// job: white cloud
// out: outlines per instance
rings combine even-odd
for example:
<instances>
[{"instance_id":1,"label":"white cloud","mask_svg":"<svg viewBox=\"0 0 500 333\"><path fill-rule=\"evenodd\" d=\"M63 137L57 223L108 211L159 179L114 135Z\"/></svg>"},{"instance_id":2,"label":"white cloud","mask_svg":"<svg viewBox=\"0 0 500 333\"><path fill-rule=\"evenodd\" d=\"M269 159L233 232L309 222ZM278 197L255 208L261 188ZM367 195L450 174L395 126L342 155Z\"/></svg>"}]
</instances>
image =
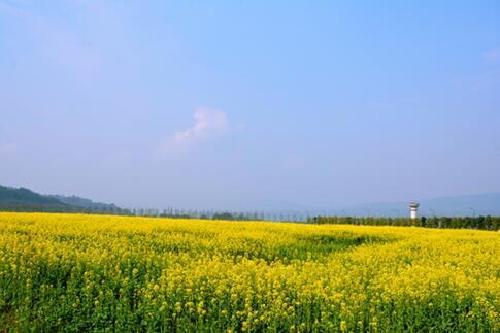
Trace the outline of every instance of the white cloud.
<instances>
[{"instance_id":1,"label":"white cloud","mask_svg":"<svg viewBox=\"0 0 500 333\"><path fill-rule=\"evenodd\" d=\"M229 122L226 113L220 110L204 107L198 107L194 113L194 123L192 127L181 131L178 131L164 142L162 148L162 152L166 153L184 151L192 146L200 143L213 137L225 134L229 129Z\"/></svg>"}]
</instances>

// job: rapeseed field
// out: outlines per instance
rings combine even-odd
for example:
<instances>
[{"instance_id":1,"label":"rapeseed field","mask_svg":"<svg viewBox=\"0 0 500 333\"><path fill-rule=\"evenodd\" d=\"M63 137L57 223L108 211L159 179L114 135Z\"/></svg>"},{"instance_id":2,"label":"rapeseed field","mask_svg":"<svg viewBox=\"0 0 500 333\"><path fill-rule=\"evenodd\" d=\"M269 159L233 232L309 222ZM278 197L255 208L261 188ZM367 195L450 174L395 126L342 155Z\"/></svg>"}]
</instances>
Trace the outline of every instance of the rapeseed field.
<instances>
[{"instance_id":1,"label":"rapeseed field","mask_svg":"<svg viewBox=\"0 0 500 333\"><path fill-rule=\"evenodd\" d=\"M91 331L140 332L412 332L500 332L500 236L499 232L464 230L435 230L410 227L369 227L334 225L309 225L277 223L180 220L77 214L21 213L0 213L0 331L70 332Z\"/></svg>"}]
</instances>

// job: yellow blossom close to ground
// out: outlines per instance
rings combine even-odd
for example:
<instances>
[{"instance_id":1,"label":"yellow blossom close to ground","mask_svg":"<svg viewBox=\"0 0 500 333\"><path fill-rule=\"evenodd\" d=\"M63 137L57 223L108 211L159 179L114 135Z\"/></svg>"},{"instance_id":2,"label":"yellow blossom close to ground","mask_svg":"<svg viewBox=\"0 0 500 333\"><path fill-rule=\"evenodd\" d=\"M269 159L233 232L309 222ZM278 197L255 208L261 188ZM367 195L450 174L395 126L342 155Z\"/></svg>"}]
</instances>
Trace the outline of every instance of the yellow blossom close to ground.
<instances>
[{"instance_id":1,"label":"yellow blossom close to ground","mask_svg":"<svg viewBox=\"0 0 500 333\"><path fill-rule=\"evenodd\" d=\"M334 225L309 225L280 223L177 220L100 215L33 213L0 213L0 330L26 331L33 327L38 331L160 331L169 332L176 328L181 331L231 332L242 331L346 332L405 331L500 331L500 233L488 231L423 229L411 227L369 227Z\"/></svg>"}]
</instances>

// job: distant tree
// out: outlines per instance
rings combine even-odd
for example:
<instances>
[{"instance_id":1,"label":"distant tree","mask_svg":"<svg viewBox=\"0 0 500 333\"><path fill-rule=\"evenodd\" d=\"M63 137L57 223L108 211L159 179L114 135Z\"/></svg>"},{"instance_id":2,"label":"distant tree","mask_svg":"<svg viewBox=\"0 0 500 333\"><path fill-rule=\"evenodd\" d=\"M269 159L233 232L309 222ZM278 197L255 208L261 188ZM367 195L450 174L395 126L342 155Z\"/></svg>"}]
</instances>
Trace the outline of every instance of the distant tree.
<instances>
[{"instance_id":1,"label":"distant tree","mask_svg":"<svg viewBox=\"0 0 500 333\"><path fill-rule=\"evenodd\" d=\"M232 213L228 212L215 212L212 217L213 220L235 220L235 218Z\"/></svg>"}]
</instances>

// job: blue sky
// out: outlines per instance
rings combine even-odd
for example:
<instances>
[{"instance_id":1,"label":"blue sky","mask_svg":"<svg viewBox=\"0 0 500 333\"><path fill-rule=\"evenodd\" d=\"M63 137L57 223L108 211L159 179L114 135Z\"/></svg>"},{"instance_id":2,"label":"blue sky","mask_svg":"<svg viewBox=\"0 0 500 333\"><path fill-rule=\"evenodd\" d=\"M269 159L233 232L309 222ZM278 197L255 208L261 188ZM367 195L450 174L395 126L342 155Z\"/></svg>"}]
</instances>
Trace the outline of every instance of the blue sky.
<instances>
[{"instance_id":1,"label":"blue sky","mask_svg":"<svg viewBox=\"0 0 500 333\"><path fill-rule=\"evenodd\" d=\"M58 1L0 0L0 184L27 187L43 193L74 194L128 206L234 209L302 209L318 207L336 208L365 202L418 200L435 197L500 191L500 1L357 1L175 1Z\"/></svg>"}]
</instances>

